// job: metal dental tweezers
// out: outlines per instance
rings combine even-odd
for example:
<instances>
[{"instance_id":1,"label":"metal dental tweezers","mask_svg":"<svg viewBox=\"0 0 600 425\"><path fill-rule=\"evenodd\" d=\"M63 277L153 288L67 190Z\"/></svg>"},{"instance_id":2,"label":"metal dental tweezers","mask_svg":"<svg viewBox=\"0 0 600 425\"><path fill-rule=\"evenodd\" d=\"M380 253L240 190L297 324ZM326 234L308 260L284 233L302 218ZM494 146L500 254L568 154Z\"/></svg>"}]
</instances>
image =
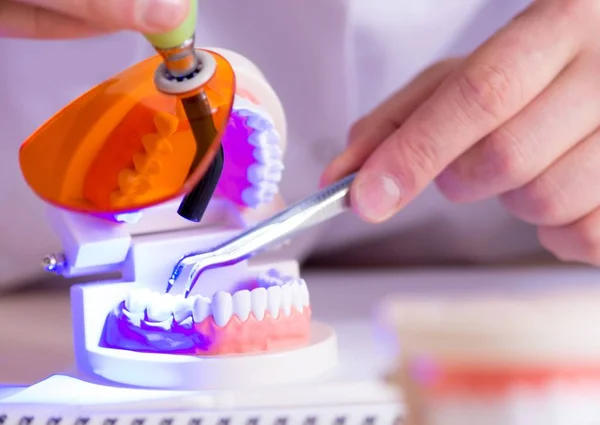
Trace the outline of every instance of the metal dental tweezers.
<instances>
[{"instance_id":1,"label":"metal dental tweezers","mask_svg":"<svg viewBox=\"0 0 600 425\"><path fill-rule=\"evenodd\" d=\"M251 257L269 248L280 244L299 232L321 223L346 211L349 207L348 193L355 176L354 174L347 177L286 209L272 217L252 227L241 234L207 251L191 253L185 256L177 262L168 281L166 293L169 292L186 266L193 265L187 280L185 291L185 298L189 295L201 273L207 270L235 264Z\"/></svg>"}]
</instances>

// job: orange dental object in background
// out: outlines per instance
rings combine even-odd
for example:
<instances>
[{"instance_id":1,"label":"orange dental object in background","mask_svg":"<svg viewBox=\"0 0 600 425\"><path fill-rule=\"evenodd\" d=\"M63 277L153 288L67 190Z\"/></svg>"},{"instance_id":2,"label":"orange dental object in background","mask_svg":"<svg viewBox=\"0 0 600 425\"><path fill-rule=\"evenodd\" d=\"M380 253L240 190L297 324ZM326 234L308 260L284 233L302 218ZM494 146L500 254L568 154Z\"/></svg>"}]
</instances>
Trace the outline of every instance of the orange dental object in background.
<instances>
[{"instance_id":1,"label":"orange dental object in background","mask_svg":"<svg viewBox=\"0 0 600 425\"><path fill-rule=\"evenodd\" d=\"M60 111L32 135L22 146L20 152L20 165L26 182L39 197L52 204L73 211L102 215L113 215L147 208L184 195L196 185L207 170L220 147L220 142L229 119L235 92L235 77L231 65L219 54L203 50L217 62L215 72L200 88L175 96L159 92L154 83L155 70L163 62L160 56L153 57L134 66L87 92ZM180 100L197 94L200 90L205 94L212 113L212 120L218 135L207 144L206 152L190 174L190 170L196 154L197 144Z\"/></svg>"}]
</instances>

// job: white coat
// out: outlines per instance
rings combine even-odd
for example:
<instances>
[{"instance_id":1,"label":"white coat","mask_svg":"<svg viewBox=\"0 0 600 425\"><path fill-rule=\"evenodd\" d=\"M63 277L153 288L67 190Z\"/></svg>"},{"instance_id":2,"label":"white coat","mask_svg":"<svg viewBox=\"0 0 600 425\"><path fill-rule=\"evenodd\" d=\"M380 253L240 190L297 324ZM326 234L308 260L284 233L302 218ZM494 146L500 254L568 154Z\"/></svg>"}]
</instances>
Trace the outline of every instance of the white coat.
<instances>
[{"instance_id":1,"label":"white coat","mask_svg":"<svg viewBox=\"0 0 600 425\"><path fill-rule=\"evenodd\" d=\"M316 188L320 174L331 159L343 150L350 125L424 68L439 59L468 53L528 4L528 0L306 0L292 1L270 0L232 1L200 0L197 41L200 45L221 47L240 52L256 63L263 71L283 102L289 122L289 140L282 193L287 200L295 200L308 194ZM0 40L0 103L0 206L0 287L39 277L39 260L43 254L61 249L44 219L44 206L23 182L18 165L18 149L22 141L59 108L96 84L154 52L139 34L123 33L99 38L69 41ZM483 262L518 258L541 252L534 229L510 217L495 200L469 205L454 205L443 199L432 186L398 216L383 225L369 225L350 215L341 218L322 231L304 236L295 248L304 259L308 253L353 262L413 263L418 262L461 261Z\"/></svg>"}]
</instances>

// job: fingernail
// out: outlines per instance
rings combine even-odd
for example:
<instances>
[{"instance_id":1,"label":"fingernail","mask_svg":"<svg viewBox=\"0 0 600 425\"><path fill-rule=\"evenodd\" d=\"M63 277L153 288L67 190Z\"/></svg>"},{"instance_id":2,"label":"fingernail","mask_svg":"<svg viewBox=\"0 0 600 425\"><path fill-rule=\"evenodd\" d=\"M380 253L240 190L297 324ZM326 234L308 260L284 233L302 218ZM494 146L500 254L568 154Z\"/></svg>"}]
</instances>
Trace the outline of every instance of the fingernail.
<instances>
[{"instance_id":1,"label":"fingernail","mask_svg":"<svg viewBox=\"0 0 600 425\"><path fill-rule=\"evenodd\" d=\"M395 178L385 174L372 173L359 178L356 191L355 201L361 215L369 221L378 222L382 221L393 215L398 207L401 200L401 189Z\"/></svg>"},{"instance_id":2,"label":"fingernail","mask_svg":"<svg viewBox=\"0 0 600 425\"><path fill-rule=\"evenodd\" d=\"M144 10L142 14L143 23L150 28L155 28L158 30L163 30L172 29L180 23L184 17L186 6L185 0L148 0L143 3Z\"/></svg>"}]
</instances>

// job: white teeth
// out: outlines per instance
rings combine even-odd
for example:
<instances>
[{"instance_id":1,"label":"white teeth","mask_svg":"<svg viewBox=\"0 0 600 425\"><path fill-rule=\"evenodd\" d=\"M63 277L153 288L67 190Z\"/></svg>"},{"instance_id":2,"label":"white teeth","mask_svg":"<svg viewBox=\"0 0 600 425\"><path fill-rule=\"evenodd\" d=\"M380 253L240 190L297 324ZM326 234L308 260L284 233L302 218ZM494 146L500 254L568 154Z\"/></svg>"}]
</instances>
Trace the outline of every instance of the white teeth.
<instances>
[{"instance_id":1,"label":"white teeth","mask_svg":"<svg viewBox=\"0 0 600 425\"><path fill-rule=\"evenodd\" d=\"M142 289L138 290L133 290L129 292L125 300L125 306L129 312L144 312L148 304L152 297L152 292L147 289Z\"/></svg>"},{"instance_id":2,"label":"white teeth","mask_svg":"<svg viewBox=\"0 0 600 425\"><path fill-rule=\"evenodd\" d=\"M283 152L279 145L268 145L270 146L254 148L253 152L253 156L260 164L268 165L276 161L282 160Z\"/></svg>"},{"instance_id":3,"label":"white teeth","mask_svg":"<svg viewBox=\"0 0 600 425\"><path fill-rule=\"evenodd\" d=\"M271 164L272 162L280 160L283 154L282 149L278 146L269 146L265 148L255 148L253 151L253 156L258 162L262 164L267 165Z\"/></svg>"},{"instance_id":4,"label":"white teeth","mask_svg":"<svg viewBox=\"0 0 600 425\"><path fill-rule=\"evenodd\" d=\"M279 172L283 171L285 167L282 161L277 161L270 164L270 170L273 172Z\"/></svg>"},{"instance_id":5,"label":"white teeth","mask_svg":"<svg viewBox=\"0 0 600 425\"><path fill-rule=\"evenodd\" d=\"M251 291L251 297L252 311L256 319L259 321L263 319L267 308L267 289L259 287Z\"/></svg>"},{"instance_id":6,"label":"white teeth","mask_svg":"<svg viewBox=\"0 0 600 425\"><path fill-rule=\"evenodd\" d=\"M279 142L279 136L275 130L271 129L256 129L257 131L252 132L248 138L249 144L255 147L260 148L267 149L271 147L278 146Z\"/></svg>"},{"instance_id":7,"label":"white teeth","mask_svg":"<svg viewBox=\"0 0 600 425\"><path fill-rule=\"evenodd\" d=\"M282 286L281 287L281 307L285 315L288 316L291 314L292 302L292 292L291 285L287 284Z\"/></svg>"},{"instance_id":8,"label":"white teeth","mask_svg":"<svg viewBox=\"0 0 600 425\"><path fill-rule=\"evenodd\" d=\"M193 318L190 316L183 320L179 325L180 326L187 329L193 328L192 327L194 323Z\"/></svg>"},{"instance_id":9,"label":"white teeth","mask_svg":"<svg viewBox=\"0 0 600 425\"><path fill-rule=\"evenodd\" d=\"M268 297L267 298L267 307L271 315L274 319L278 318L281 307L282 300L281 287L277 285L273 285L275 286L270 286L267 290Z\"/></svg>"},{"instance_id":10,"label":"white teeth","mask_svg":"<svg viewBox=\"0 0 600 425\"><path fill-rule=\"evenodd\" d=\"M150 329L151 330L163 330L168 331L172 328L173 322L173 317L171 316L170 315L167 319L159 322L151 322L145 321L144 323L144 327L146 327Z\"/></svg>"},{"instance_id":11,"label":"white teeth","mask_svg":"<svg viewBox=\"0 0 600 425\"><path fill-rule=\"evenodd\" d=\"M264 202L270 202L274 196L278 193L278 185L270 183L265 181L259 186L251 186L245 189L242 193L241 197L245 204L250 207L255 207L260 204Z\"/></svg>"},{"instance_id":12,"label":"white teeth","mask_svg":"<svg viewBox=\"0 0 600 425\"><path fill-rule=\"evenodd\" d=\"M246 290L241 290L234 293L232 298L233 308L233 313L237 316L239 320L243 322L247 319L252 309L252 307L250 291Z\"/></svg>"},{"instance_id":13,"label":"white teeth","mask_svg":"<svg viewBox=\"0 0 600 425\"><path fill-rule=\"evenodd\" d=\"M144 318L143 312L132 312L126 309L122 310L124 316L125 316L132 325L139 327Z\"/></svg>"},{"instance_id":14,"label":"white teeth","mask_svg":"<svg viewBox=\"0 0 600 425\"><path fill-rule=\"evenodd\" d=\"M236 114L246 119L244 124L250 131L248 138L248 143L252 148L253 164L248 167L246 174L247 180L251 187L245 189L241 194L242 201L250 208L255 208L262 204L272 202L279 189L278 185L282 178L283 164L283 151L281 147L281 137L276 129L271 115L264 109L253 104L240 96L236 96L234 102L234 109Z\"/></svg>"},{"instance_id":15,"label":"white teeth","mask_svg":"<svg viewBox=\"0 0 600 425\"><path fill-rule=\"evenodd\" d=\"M294 281L290 286L291 287L292 299L292 305L297 311L301 313L303 310L303 302L302 295L299 282L298 281Z\"/></svg>"},{"instance_id":16,"label":"white teeth","mask_svg":"<svg viewBox=\"0 0 600 425\"><path fill-rule=\"evenodd\" d=\"M233 295L227 292L222 291L215 293L211 299L201 296L186 298L180 295L161 294L144 289L133 291L126 297L122 311L124 318L133 325L155 330L170 330L175 322L178 326L191 327L195 323L199 323L212 315L215 324L220 327L226 326L234 314L242 322L247 321L251 312L258 321L263 320L267 310L272 318L277 319L281 315L290 316L293 309L301 312L310 305L309 294L306 283L303 279L282 275L276 270L271 270L258 276L259 287L251 291L245 290L236 291Z\"/></svg>"},{"instance_id":17,"label":"white teeth","mask_svg":"<svg viewBox=\"0 0 600 425\"><path fill-rule=\"evenodd\" d=\"M259 191L256 187L252 186L247 188L242 192L241 197L243 202L249 207L254 208L262 203L263 199Z\"/></svg>"},{"instance_id":18,"label":"white teeth","mask_svg":"<svg viewBox=\"0 0 600 425\"><path fill-rule=\"evenodd\" d=\"M257 148L253 150L253 158L261 164L266 164L269 162L270 158L268 153L265 149L259 148Z\"/></svg>"},{"instance_id":19,"label":"white teeth","mask_svg":"<svg viewBox=\"0 0 600 425\"><path fill-rule=\"evenodd\" d=\"M213 317L215 322L217 326L222 327L226 325L229 321L233 313L233 307L232 298L231 294L223 291L219 291L213 295L212 304L211 303Z\"/></svg>"},{"instance_id":20,"label":"white teeth","mask_svg":"<svg viewBox=\"0 0 600 425\"><path fill-rule=\"evenodd\" d=\"M283 154L283 152L281 148L278 144L274 145L267 146L267 150L270 156L270 158L274 159L278 159L282 158Z\"/></svg>"},{"instance_id":21,"label":"white teeth","mask_svg":"<svg viewBox=\"0 0 600 425\"><path fill-rule=\"evenodd\" d=\"M276 184L276 191L278 191L278 187L277 183L279 183L282 179L283 175L282 171L276 170L271 170L268 175L269 176L265 179L268 181Z\"/></svg>"},{"instance_id":22,"label":"white teeth","mask_svg":"<svg viewBox=\"0 0 600 425\"><path fill-rule=\"evenodd\" d=\"M186 298L180 295L174 297L173 315L176 322L179 323L192 316L193 309L195 300L194 298Z\"/></svg>"},{"instance_id":23,"label":"white teeth","mask_svg":"<svg viewBox=\"0 0 600 425\"><path fill-rule=\"evenodd\" d=\"M253 164L248 167L247 173L247 179L251 184L260 185L263 181L267 180L268 173L268 169L266 166L259 164Z\"/></svg>"},{"instance_id":24,"label":"white teeth","mask_svg":"<svg viewBox=\"0 0 600 425\"><path fill-rule=\"evenodd\" d=\"M281 179L282 175L281 170L277 167L273 167L260 164L252 164L248 169L246 173L246 177L251 184L258 186L265 184L267 184L271 186L275 186L275 190L277 190L277 184Z\"/></svg>"},{"instance_id":25,"label":"white teeth","mask_svg":"<svg viewBox=\"0 0 600 425\"><path fill-rule=\"evenodd\" d=\"M192 312L192 316L195 323L199 323L206 319L211 313L211 309L210 300L201 296L195 298L193 307Z\"/></svg>"},{"instance_id":26,"label":"white teeth","mask_svg":"<svg viewBox=\"0 0 600 425\"><path fill-rule=\"evenodd\" d=\"M261 190L262 188L264 192L269 193L276 194L278 191L278 185L274 183L266 182L264 182L261 186Z\"/></svg>"},{"instance_id":27,"label":"white teeth","mask_svg":"<svg viewBox=\"0 0 600 425\"><path fill-rule=\"evenodd\" d=\"M254 114L249 115L246 121L246 125L252 128L261 132L264 132L273 128L272 124L268 120L254 112Z\"/></svg>"},{"instance_id":28,"label":"white teeth","mask_svg":"<svg viewBox=\"0 0 600 425\"><path fill-rule=\"evenodd\" d=\"M304 306L308 307L310 304L310 300L309 293L306 282L302 279L300 279L300 290L302 297L302 302Z\"/></svg>"},{"instance_id":29,"label":"white teeth","mask_svg":"<svg viewBox=\"0 0 600 425\"><path fill-rule=\"evenodd\" d=\"M172 315L175 304L175 300L172 295L168 294L161 295L157 294L152 297L152 302L148 306L146 310L146 314L148 319L154 322L162 322L168 319Z\"/></svg>"}]
</instances>

